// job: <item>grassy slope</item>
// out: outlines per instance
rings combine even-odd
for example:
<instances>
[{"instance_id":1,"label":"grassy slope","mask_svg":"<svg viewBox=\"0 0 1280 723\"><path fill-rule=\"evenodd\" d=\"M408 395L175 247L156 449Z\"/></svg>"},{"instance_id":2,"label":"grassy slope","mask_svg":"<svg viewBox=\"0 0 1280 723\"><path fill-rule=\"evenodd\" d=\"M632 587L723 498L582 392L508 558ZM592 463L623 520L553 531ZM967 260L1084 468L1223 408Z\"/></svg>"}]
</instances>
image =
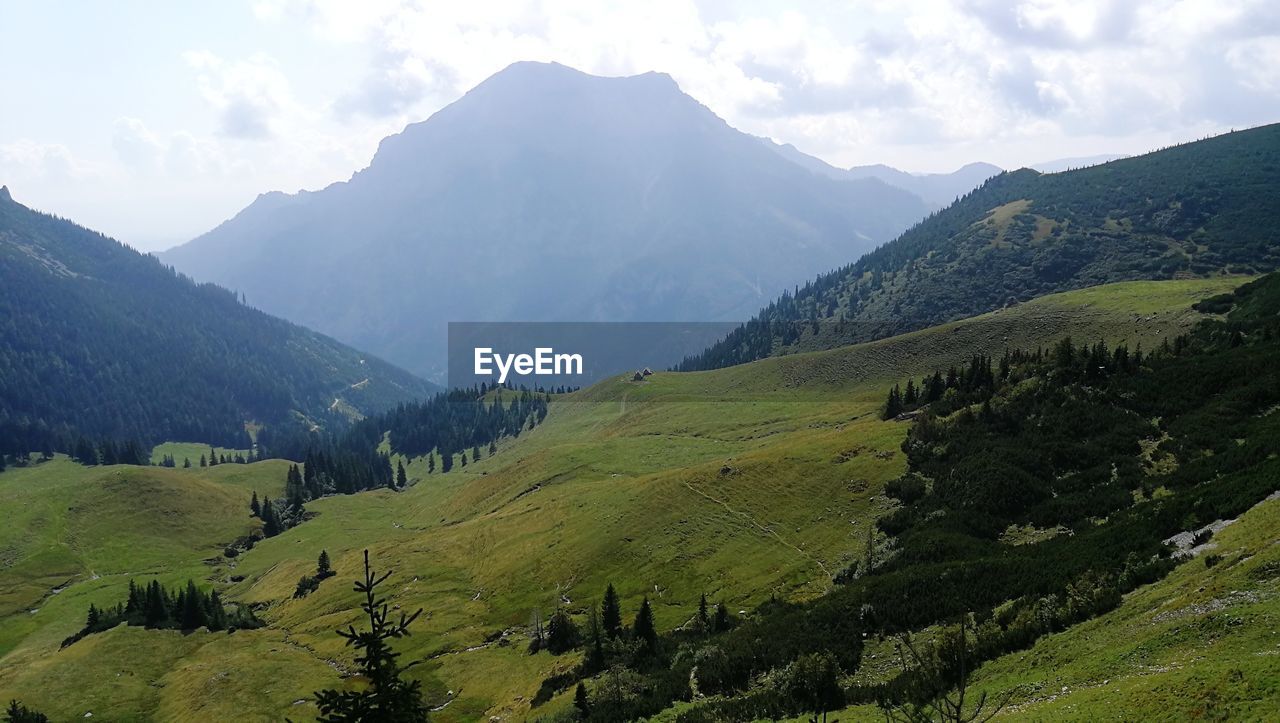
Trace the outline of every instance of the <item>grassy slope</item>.
<instances>
[{"instance_id":1,"label":"grassy slope","mask_svg":"<svg viewBox=\"0 0 1280 723\"><path fill-rule=\"evenodd\" d=\"M1272 499L1254 508L1213 537L1211 552L1223 560L1210 568L1202 556L1187 560L1162 580L1130 593L1116 610L1040 640L1031 649L1007 655L982 667L974 676L974 689L995 692L1010 691L1011 699L999 717L1014 720L1263 720L1273 714L1280 691L1277 657L1280 653L1280 547L1275 530L1280 529L1280 499ZM875 706L858 706L839 713L839 720L884 720ZM886 644L875 651L881 656L893 654Z\"/></svg>"},{"instance_id":2,"label":"grassy slope","mask_svg":"<svg viewBox=\"0 0 1280 723\"><path fill-rule=\"evenodd\" d=\"M740 610L772 594L808 596L822 593L834 573L860 555L868 523L884 508L879 487L903 469L899 446L906 425L876 419L886 385L909 373L917 376L977 351L998 352L1008 345L1046 345L1064 334L1150 345L1194 322L1190 302L1233 286L1239 280L1133 283L1048 297L996 313L893 339L815 354L787 356L714 372L656 375L645 383L611 380L557 402L544 425L502 445L498 455L444 475L428 475L421 459L408 465L414 485L404 493L377 492L323 499L307 506L319 516L239 557L235 573L247 579L228 588L233 599L269 603L270 630L227 637L196 634L181 639L186 647L157 655L181 666L139 697L100 693L102 709L159 711L176 701L213 706L214 679L224 680L251 712L306 717L290 704L336 678L325 662L345 667L351 659L331 630L355 619L350 586L361 548L370 547L381 567L395 567L393 599L406 608L425 606L429 613L401 648L435 701L453 700L437 719L472 719L491 714L523 716L542 676L573 663L572 657L526 656L519 638L514 645L484 644L491 632L524 626L536 607L548 613L564 599L572 612L594 603L609 580L617 584L629 616L645 593L654 600L659 627L675 627L689 618L702 591ZM88 602L119 598L100 581L79 581L24 622L18 603L0 625L0 698L17 695L58 716L83 714L57 691L96 674L85 656L55 653L57 641L78 627ZM106 542L117 533L109 518L91 534L57 517L84 484L108 473L57 461L58 468L7 471L0 487L30 490L15 539L36 530L46 547L17 547L18 566L0 572L24 583L29 598L93 567L57 543L69 535ZM201 563L248 523L242 514L250 489L279 491L282 462L188 470L133 470L129 473L198 489L230 501L178 512L178 519L213 517L206 527L184 521L188 534L168 545L166 579L223 579L227 571ZM310 571L321 548L329 550L340 576L303 601L289 599L298 577ZM239 665L272 666L270 653L294 666L277 696L253 696L253 679ZM92 644L151 644L167 634L118 629ZM112 544L121 556L113 572L138 572L128 547ZM61 480L66 492L30 484L40 474ZM157 520L139 520L132 527L146 532ZM144 501L146 514L164 510ZM37 662L23 671L9 664Z\"/></svg>"}]
</instances>

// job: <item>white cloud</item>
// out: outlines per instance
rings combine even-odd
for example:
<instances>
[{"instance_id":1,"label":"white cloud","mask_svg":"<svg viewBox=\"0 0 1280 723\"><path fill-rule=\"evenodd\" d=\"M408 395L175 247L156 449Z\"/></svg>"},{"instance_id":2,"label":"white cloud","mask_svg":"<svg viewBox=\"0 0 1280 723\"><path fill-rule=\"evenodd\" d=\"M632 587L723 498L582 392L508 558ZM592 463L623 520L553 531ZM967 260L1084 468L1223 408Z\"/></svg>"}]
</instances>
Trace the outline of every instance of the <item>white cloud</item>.
<instances>
[{"instance_id":1,"label":"white cloud","mask_svg":"<svg viewBox=\"0 0 1280 723\"><path fill-rule=\"evenodd\" d=\"M198 71L197 84L203 97L219 115L221 132L229 137L245 139L261 139L269 137L277 131L280 117L295 106L286 75L275 60L266 54L258 53L245 60L228 61L208 51L190 51L184 56L189 65Z\"/></svg>"},{"instance_id":2,"label":"white cloud","mask_svg":"<svg viewBox=\"0 0 1280 723\"><path fill-rule=\"evenodd\" d=\"M643 3L594 0L497 0L467 3L438 0L257 0L247 18L263 41L239 43L216 34L192 41L190 53L154 62L179 62L189 82L158 110L153 98L87 117L78 125L108 139L96 149L86 138L37 143L26 129L0 141L0 170L13 186L20 178L43 179L49 194L66 193L54 179L128 187L125 203L173 209L164 236L175 242L209 227L263 191L322 187L366 165L380 139L428 116L502 68L518 60L557 61L600 76L665 71L689 94L744 131L788 142L839 165L883 162L913 170L946 170L977 159L1012 166L1067 156L1135 152L1225 129L1280 120L1280 16L1271 0L959 0L740 3L721 0L653 0ZM153 224L153 215L121 211L121 226ZM275 33L286 34L290 42L270 42ZM345 62L319 63L333 54Z\"/></svg>"}]
</instances>

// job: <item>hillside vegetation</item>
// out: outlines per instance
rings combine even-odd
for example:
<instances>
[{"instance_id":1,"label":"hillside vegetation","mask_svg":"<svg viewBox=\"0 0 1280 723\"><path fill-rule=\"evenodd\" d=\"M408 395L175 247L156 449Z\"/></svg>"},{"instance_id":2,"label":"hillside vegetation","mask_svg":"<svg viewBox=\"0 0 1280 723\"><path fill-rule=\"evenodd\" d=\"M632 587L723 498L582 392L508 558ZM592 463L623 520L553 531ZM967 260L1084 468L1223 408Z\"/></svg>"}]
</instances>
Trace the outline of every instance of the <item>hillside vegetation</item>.
<instances>
[{"instance_id":1,"label":"hillside vegetation","mask_svg":"<svg viewBox=\"0 0 1280 723\"><path fill-rule=\"evenodd\" d=\"M1118 281L1268 272L1280 268L1280 199L1273 190L1280 185L1280 128L1280 124L1246 130L1073 171L1043 175L1028 169L1001 174L898 237L848 266L822 276L764 308L757 318L702 354L684 362L682 370L718 368L779 353L824 348L885 337L991 311L1046 294Z\"/></svg>"},{"instance_id":2,"label":"hillside vegetation","mask_svg":"<svg viewBox=\"0 0 1280 723\"><path fill-rule=\"evenodd\" d=\"M886 386L966 359L971 352L997 354L1010 346L1045 347L1064 334L1152 348L1188 329L1200 316L1190 304L1232 289L1240 280L1216 279L1117 285L1053 296L986 316L871 344L773 359L716 372L656 375L641 383L618 378L554 400L544 422L447 474L428 472L426 457L407 458L408 488L326 497L306 503L309 519L229 559L222 554L228 542L261 524L247 516L250 495L281 496L288 464L278 461L199 468L80 467L62 458L0 473L0 485L22 502L6 548L5 590L16 590L0 622L0 699L15 697L60 719L84 715L199 720L203 716L299 720L312 715L311 692L337 684L353 660L332 630L358 621L357 597L350 589L363 548L395 571L392 601L405 609L427 608L412 637L396 644L442 720L549 716L569 708L574 690L553 688L533 705L544 680L573 669L583 654L528 654L530 618L564 609L581 625L610 582L617 588L628 625L646 595L663 636L695 619L702 593L736 617L771 599L820 600L864 558L869 534L882 547L888 538L872 532L874 521L894 510L883 486L907 470L901 444L910 424L879 419ZM88 604L114 604L127 592L128 579L153 576L171 587L192 578L234 602L255 605L268 628L225 635L119 627L58 650L60 641L82 628ZM337 574L305 597L293 598L300 577L313 573L319 552L327 550ZM64 517L71 507L101 509L102 517ZM166 444L156 453L185 455L200 448ZM162 544L147 536L168 536L175 525L187 530ZM119 538L120 519L139 536Z\"/></svg>"},{"instance_id":3,"label":"hillside vegetation","mask_svg":"<svg viewBox=\"0 0 1280 723\"><path fill-rule=\"evenodd\" d=\"M210 284L200 285L122 244L59 218L35 212L13 201L6 190L0 194L0 454L21 455L55 450L70 451L78 437L137 441L149 445L168 439L198 440L234 448L248 448L247 421L275 426L343 428L355 417L429 394L432 386L396 368L315 333L274 318L241 303L236 294Z\"/></svg>"}]
</instances>

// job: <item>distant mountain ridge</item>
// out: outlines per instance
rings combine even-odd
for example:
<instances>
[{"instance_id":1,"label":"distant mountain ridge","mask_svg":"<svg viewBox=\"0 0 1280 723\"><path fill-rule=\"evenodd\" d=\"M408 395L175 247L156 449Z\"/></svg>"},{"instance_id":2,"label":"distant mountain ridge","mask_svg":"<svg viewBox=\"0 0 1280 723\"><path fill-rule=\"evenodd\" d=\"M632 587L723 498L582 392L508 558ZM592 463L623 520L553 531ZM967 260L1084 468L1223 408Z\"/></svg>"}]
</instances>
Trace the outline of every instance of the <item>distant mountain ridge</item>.
<instances>
[{"instance_id":1,"label":"distant mountain ridge","mask_svg":"<svg viewBox=\"0 0 1280 723\"><path fill-rule=\"evenodd\" d=\"M410 374L321 335L243 305L234 292L209 284L198 285L150 257L100 234L20 205L5 188L0 189L0 454L59 448L79 436L148 442L182 440L243 447L246 422L266 423L272 429L342 428L353 418L431 394L436 388Z\"/></svg>"},{"instance_id":2,"label":"distant mountain ridge","mask_svg":"<svg viewBox=\"0 0 1280 723\"><path fill-rule=\"evenodd\" d=\"M779 144L767 138L759 138L762 143L783 157L815 173L837 180L875 179L893 187L904 190L918 197L933 209L940 209L972 190L991 177L1003 172L1001 168L992 164L981 162L969 163L950 173L911 174L883 164L856 166L846 169L834 166L816 157L806 154L790 144Z\"/></svg>"},{"instance_id":3,"label":"distant mountain ridge","mask_svg":"<svg viewBox=\"0 0 1280 723\"><path fill-rule=\"evenodd\" d=\"M381 355L423 374L441 370L446 321L551 320L555 321L741 320L785 288L885 242L928 213L929 206L914 195L871 178L836 180L808 172L730 126L678 88L669 76L653 73L615 79L591 76L557 64L518 63L496 74L430 118L384 140L370 165L346 181L309 194L266 194L218 228L161 256L184 272L242 290L255 305Z\"/></svg>"},{"instance_id":4,"label":"distant mountain ridge","mask_svg":"<svg viewBox=\"0 0 1280 723\"><path fill-rule=\"evenodd\" d=\"M752 321L680 368L690 370L727 366L793 350L825 348L894 335L990 311L1045 294L1116 281L1271 272L1280 266L1280 124L1273 124L1071 171L1043 174L1027 169L1003 173L870 254L771 303Z\"/></svg>"}]
</instances>

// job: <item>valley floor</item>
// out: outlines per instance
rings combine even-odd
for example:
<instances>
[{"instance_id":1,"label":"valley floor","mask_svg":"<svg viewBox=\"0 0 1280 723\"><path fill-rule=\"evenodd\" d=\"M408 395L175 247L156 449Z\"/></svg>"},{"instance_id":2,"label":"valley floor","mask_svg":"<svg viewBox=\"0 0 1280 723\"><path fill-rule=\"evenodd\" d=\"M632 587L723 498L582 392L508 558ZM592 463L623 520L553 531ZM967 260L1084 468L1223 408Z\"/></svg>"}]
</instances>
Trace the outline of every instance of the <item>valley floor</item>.
<instances>
[{"instance_id":1,"label":"valley floor","mask_svg":"<svg viewBox=\"0 0 1280 723\"><path fill-rule=\"evenodd\" d=\"M17 698L59 720L92 714L99 720L302 720L315 716L312 691L342 685L352 657L333 630L358 621L352 581L367 547L379 569L392 569L392 600L402 609L426 608L411 637L396 645L437 710L435 720L533 719L568 707L572 690L535 709L530 703L544 677L572 667L578 656L527 655L527 628L536 610L546 617L560 605L577 614L598 603L606 584L617 586L627 620L648 595L661 631L681 626L694 616L700 595L745 612L772 596L801 599L824 594L835 575L862 556L869 526L891 506L882 486L905 470L901 445L908 423L878 419L886 386L981 353L1048 345L1063 336L1154 346L1200 319L1189 304L1240 284L1240 279L1120 284L1053 296L987 315L871 344L768 360L714 372L660 373L641 383L615 379L557 400L543 425L499 445L497 453L445 474L429 473L423 460L406 460L410 488L322 498L306 506L316 517L231 559L222 554L225 545L261 524L248 516L250 495L281 495L288 463L278 460L210 468L82 467L62 457L0 474L5 523L0 532L0 701ZM1279 501L1251 512L1216 538L1222 563L1189 560L1167 579L1131 594L1121 608L983 667L976 684L1015 693L1006 715L1030 719L1255 714L1280 697L1276 677L1275 532ZM267 628L228 634L115 628L59 650L59 642L82 627L87 607L119 602L130 579L217 586L230 600L260 606ZM329 552L337 576L303 599L291 597L298 579L312 571L321 549ZM853 709L840 718L874 717L871 709ZM188 454L201 447L169 446L168 453Z\"/></svg>"}]
</instances>

